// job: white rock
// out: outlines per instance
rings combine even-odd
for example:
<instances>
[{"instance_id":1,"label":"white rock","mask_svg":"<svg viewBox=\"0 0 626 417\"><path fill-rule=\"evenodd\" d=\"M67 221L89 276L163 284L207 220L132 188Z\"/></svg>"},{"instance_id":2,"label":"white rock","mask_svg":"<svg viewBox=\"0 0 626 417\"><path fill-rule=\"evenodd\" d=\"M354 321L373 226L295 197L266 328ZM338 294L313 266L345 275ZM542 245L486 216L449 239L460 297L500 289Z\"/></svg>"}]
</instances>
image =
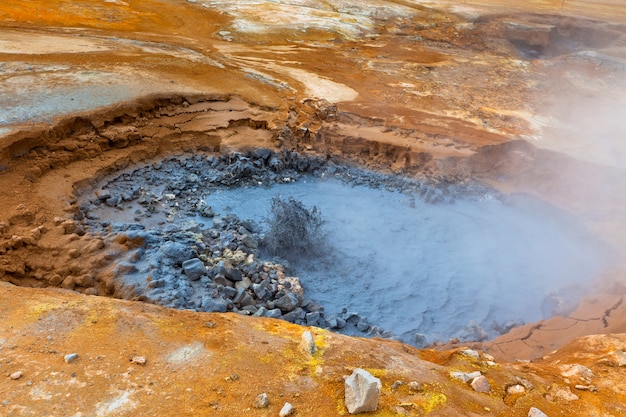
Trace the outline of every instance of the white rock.
<instances>
[{"instance_id":1,"label":"white rock","mask_svg":"<svg viewBox=\"0 0 626 417\"><path fill-rule=\"evenodd\" d=\"M305 331L302 335L302 340L300 345L303 351L312 355L316 352L316 347L314 339L314 337L311 331Z\"/></svg>"},{"instance_id":2,"label":"white rock","mask_svg":"<svg viewBox=\"0 0 626 417\"><path fill-rule=\"evenodd\" d=\"M476 371L471 373L465 373L457 371L451 371L450 373L450 377L461 381L464 383L471 381L475 378L479 377L481 375L480 371Z\"/></svg>"},{"instance_id":3,"label":"white rock","mask_svg":"<svg viewBox=\"0 0 626 417\"><path fill-rule=\"evenodd\" d=\"M16 380L22 377L23 375L23 373L21 371L17 371L10 374L10 378L13 380Z\"/></svg>"},{"instance_id":4,"label":"white rock","mask_svg":"<svg viewBox=\"0 0 626 417\"><path fill-rule=\"evenodd\" d=\"M420 383L416 381L412 381L408 383L408 387L410 391L415 392L420 392L422 389L422 387Z\"/></svg>"},{"instance_id":5,"label":"white rock","mask_svg":"<svg viewBox=\"0 0 626 417\"><path fill-rule=\"evenodd\" d=\"M562 376L567 377L577 376L586 379L590 379L594 376L592 371L588 368L584 366L576 364L571 365L565 365L561 366L562 373L561 374Z\"/></svg>"},{"instance_id":6,"label":"white rock","mask_svg":"<svg viewBox=\"0 0 626 417\"><path fill-rule=\"evenodd\" d=\"M293 414L294 410L293 406L288 402L286 402L282 408L279 413L279 417L285 417L289 416Z\"/></svg>"},{"instance_id":7,"label":"white rock","mask_svg":"<svg viewBox=\"0 0 626 417\"><path fill-rule=\"evenodd\" d=\"M376 411L382 386L381 381L363 369L357 368L353 372L345 381L345 404L350 414L355 414L365 412Z\"/></svg>"},{"instance_id":8,"label":"white rock","mask_svg":"<svg viewBox=\"0 0 626 417\"><path fill-rule=\"evenodd\" d=\"M467 357L468 357L479 360L480 356L479 353L477 351L469 349L465 349L458 352Z\"/></svg>"},{"instance_id":9,"label":"white rock","mask_svg":"<svg viewBox=\"0 0 626 417\"><path fill-rule=\"evenodd\" d=\"M78 358L78 354L74 353L70 353L72 354L66 354L64 357L65 362L69 364L70 363Z\"/></svg>"},{"instance_id":10,"label":"white rock","mask_svg":"<svg viewBox=\"0 0 626 417\"><path fill-rule=\"evenodd\" d=\"M131 359L131 363L138 365L144 366L145 365L147 361L145 356L133 356Z\"/></svg>"},{"instance_id":11,"label":"white rock","mask_svg":"<svg viewBox=\"0 0 626 417\"><path fill-rule=\"evenodd\" d=\"M548 417L547 415L540 410L534 407L531 407L528 413L528 417Z\"/></svg>"},{"instance_id":12,"label":"white rock","mask_svg":"<svg viewBox=\"0 0 626 417\"><path fill-rule=\"evenodd\" d=\"M620 350L616 352L616 354L618 366L626 366L626 352L621 350Z\"/></svg>"},{"instance_id":13,"label":"white rock","mask_svg":"<svg viewBox=\"0 0 626 417\"><path fill-rule=\"evenodd\" d=\"M526 389L523 385L519 384L514 384L516 385L509 386L506 390L509 395L517 395L525 393Z\"/></svg>"}]
</instances>

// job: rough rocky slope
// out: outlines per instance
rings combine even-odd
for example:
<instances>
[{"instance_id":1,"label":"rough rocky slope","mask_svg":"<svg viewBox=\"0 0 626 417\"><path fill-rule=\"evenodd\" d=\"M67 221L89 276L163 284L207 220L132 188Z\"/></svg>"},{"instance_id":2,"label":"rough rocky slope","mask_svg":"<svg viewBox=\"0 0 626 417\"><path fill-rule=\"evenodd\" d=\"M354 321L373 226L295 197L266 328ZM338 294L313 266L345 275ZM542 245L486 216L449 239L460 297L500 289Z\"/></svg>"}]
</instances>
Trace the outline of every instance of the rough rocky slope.
<instances>
[{"instance_id":1,"label":"rough rocky slope","mask_svg":"<svg viewBox=\"0 0 626 417\"><path fill-rule=\"evenodd\" d=\"M382 380L382 391L376 415L454 416L467 415L526 416L533 406L552 416L623 415L626 402L624 367L626 363L626 339L624 335L590 336L577 340L559 351L533 362L501 363L475 351L459 350L445 351L419 350L386 340L352 338L315 328L309 329L272 319L243 317L233 314L199 313L167 309L146 304L77 294L68 290L20 288L1 283L0 307L2 336L0 340L0 388L0 409L6 416L27 416L206 415L276 415L287 401L292 404L297 416L348 415L344 402L344 378L356 368L363 368ZM469 384L455 378L453 372L466 373L479 372L485 376L490 387L489 392L476 392ZM312 331L317 351L313 355L302 346L302 333ZM254 407L256 396L262 393L269 395L269 407L260 409ZM77 358L68 362L65 355L78 354Z\"/></svg>"}]
</instances>

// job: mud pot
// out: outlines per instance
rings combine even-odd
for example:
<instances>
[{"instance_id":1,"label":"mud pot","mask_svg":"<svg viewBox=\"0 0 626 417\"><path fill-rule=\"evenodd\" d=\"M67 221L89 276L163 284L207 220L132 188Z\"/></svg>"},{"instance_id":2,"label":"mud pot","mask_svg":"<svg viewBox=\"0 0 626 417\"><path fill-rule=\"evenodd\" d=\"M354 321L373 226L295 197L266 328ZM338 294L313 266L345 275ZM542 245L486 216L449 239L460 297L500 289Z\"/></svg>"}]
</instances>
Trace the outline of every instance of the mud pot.
<instances>
[{"instance_id":1,"label":"mud pot","mask_svg":"<svg viewBox=\"0 0 626 417\"><path fill-rule=\"evenodd\" d=\"M515 169L524 172L528 160L551 161L549 153L541 153L523 141L487 146L468 158L433 153L341 135L351 124L388 131L374 121L347 114L337 115L333 106L323 101L310 104L311 113L299 117L344 122L342 128L319 127L317 131L289 126L275 129L271 111L256 107L236 97L179 97L146 100L86 117L72 117L38 133L11 136L3 158L6 177L33 189L33 195L47 196L48 207L37 211L21 203L2 226L3 280L25 286L58 286L92 295L104 295L199 311L229 312L277 318L296 323L328 328L348 334L394 338L419 347L453 338L469 341L485 341L524 323L572 312L595 279L614 266L615 250L588 231L585 223L571 212L526 193L503 193L471 178L480 175L501 180ZM321 226L312 244L296 254L272 246L271 207L277 197L300 208L301 219L318 212Z\"/></svg>"},{"instance_id":2,"label":"mud pot","mask_svg":"<svg viewBox=\"0 0 626 417\"><path fill-rule=\"evenodd\" d=\"M135 248L114 261L119 265L117 279L128 296L168 306L201 311L228 311L277 317L301 324L329 327L348 333L395 337L417 346L454 337L464 340L485 340L522 323L569 312L587 289L585 284L610 266L607 251L570 215L527 195L503 195L482 186L430 184L398 176L385 175L289 153L278 154L261 149L245 154L183 156L132 169L103 182L96 192L79 199L89 233L137 242ZM262 245L268 233L272 199L278 197L302 202L306 208L318 207L322 215L324 235L312 249L282 262ZM292 292L297 295L288 306L279 301Z\"/></svg>"}]
</instances>

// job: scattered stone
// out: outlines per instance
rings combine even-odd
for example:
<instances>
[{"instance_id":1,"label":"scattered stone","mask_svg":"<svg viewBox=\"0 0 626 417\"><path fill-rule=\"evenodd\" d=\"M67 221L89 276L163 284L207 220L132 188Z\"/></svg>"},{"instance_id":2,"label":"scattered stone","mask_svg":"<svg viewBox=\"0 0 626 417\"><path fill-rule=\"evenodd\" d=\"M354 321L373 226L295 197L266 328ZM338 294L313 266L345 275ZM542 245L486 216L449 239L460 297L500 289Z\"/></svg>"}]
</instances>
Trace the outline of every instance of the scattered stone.
<instances>
[{"instance_id":1,"label":"scattered stone","mask_svg":"<svg viewBox=\"0 0 626 417\"><path fill-rule=\"evenodd\" d=\"M525 393L526 389L523 385L519 384L514 384L516 385L511 385L506 388L506 390L507 394L512 395L520 395Z\"/></svg>"},{"instance_id":2,"label":"scattered stone","mask_svg":"<svg viewBox=\"0 0 626 417\"><path fill-rule=\"evenodd\" d=\"M190 280L194 281L200 279L200 277L206 273L206 269L203 262L197 258L193 258L188 260L187 260L182 263L182 267L185 274Z\"/></svg>"},{"instance_id":3,"label":"scattered stone","mask_svg":"<svg viewBox=\"0 0 626 417\"><path fill-rule=\"evenodd\" d=\"M453 379L459 380L463 382L464 383L466 383L482 375L479 370L471 373L465 373L457 371L451 371L449 375Z\"/></svg>"},{"instance_id":4,"label":"scattered stone","mask_svg":"<svg viewBox=\"0 0 626 417\"><path fill-rule=\"evenodd\" d=\"M618 350L616 353L617 362L618 366L626 366L626 352L622 350Z\"/></svg>"},{"instance_id":5,"label":"scattered stone","mask_svg":"<svg viewBox=\"0 0 626 417\"><path fill-rule=\"evenodd\" d=\"M258 395L257 396L253 405L254 407L259 409L268 407L269 403L269 397L267 393L262 393Z\"/></svg>"},{"instance_id":6,"label":"scattered stone","mask_svg":"<svg viewBox=\"0 0 626 417\"><path fill-rule=\"evenodd\" d=\"M580 399L576 394L572 393L569 387L563 388L555 387L546 398L549 399L551 398L566 401L576 401Z\"/></svg>"},{"instance_id":7,"label":"scattered stone","mask_svg":"<svg viewBox=\"0 0 626 417\"><path fill-rule=\"evenodd\" d=\"M562 371L561 375L565 377L571 377L576 376L580 378L589 380L594 376L592 371L588 368L584 366L577 364L571 365L564 365L560 367Z\"/></svg>"},{"instance_id":8,"label":"scattered stone","mask_svg":"<svg viewBox=\"0 0 626 417\"><path fill-rule=\"evenodd\" d=\"M131 363L138 365L143 366L146 364L146 357L144 356L134 356L130 359Z\"/></svg>"},{"instance_id":9,"label":"scattered stone","mask_svg":"<svg viewBox=\"0 0 626 417\"><path fill-rule=\"evenodd\" d=\"M460 350L459 353L467 357L478 360L480 357L479 353L477 351L469 349L463 349L465 350Z\"/></svg>"},{"instance_id":10,"label":"scattered stone","mask_svg":"<svg viewBox=\"0 0 626 417\"><path fill-rule=\"evenodd\" d=\"M408 387L411 392L421 392L422 390L422 386L419 382L415 381L412 381L408 383Z\"/></svg>"},{"instance_id":11,"label":"scattered stone","mask_svg":"<svg viewBox=\"0 0 626 417\"><path fill-rule=\"evenodd\" d=\"M490 385L486 377L482 375L473 379L471 383L472 388L477 392L484 393L489 393L491 389Z\"/></svg>"},{"instance_id":12,"label":"scattered stone","mask_svg":"<svg viewBox=\"0 0 626 417\"><path fill-rule=\"evenodd\" d=\"M276 308L274 309L268 310L264 315L265 317L272 318L280 319L282 317L282 313L280 309Z\"/></svg>"},{"instance_id":13,"label":"scattered stone","mask_svg":"<svg viewBox=\"0 0 626 417\"><path fill-rule=\"evenodd\" d=\"M24 374L20 371L17 371L12 373L11 372L10 377L13 381L14 380L20 379L23 375Z\"/></svg>"},{"instance_id":14,"label":"scattered stone","mask_svg":"<svg viewBox=\"0 0 626 417\"><path fill-rule=\"evenodd\" d=\"M538 409L534 407L531 407L528 413L528 417L548 417L545 413Z\"/></svg>"},{"instance_id":15,"label":"scattered stone","mask_svg":"<svg viewBox=\"0 0 626 417\"><path fill-rule=\"evenodd\" d=\"M202 299L202 303L201 305L202 311L209 312L224 312L228 311L228 302L219 296L217 297L204 296Z\"/></svg>"},{"instance_id":16,"label":"scattered stone","mask_svg":"<svg viewBox=\"0 0 626 417\"><path fill-rule=\"evenodd\" d=\"M275 306L285 313L290 312L298 306L300 302L298 298L295 294L291 293L287 293L275 302Z\"/></svg>"},{"instance_id":17,"label":"scattered stone","mask_svg":"<svg viewBox=\"0 0 626 417\"><path fill-rule=\"evenodd\" d=\"M534 389L534 385L529 381L527 380L516 376L515 379L516 382L524 387L527 391L531 391Z\"/></svg>"},{"instance_id":18,"label":"scattered stone","mask_svg":"<svg viewBox=\"0 0 626 417\"><path fill-rule=\"evenodd\" d=\"M292 415L294 411L294 407L288 402L286 402L282 408L279 413L279 417L286 417Z\"/></svg>"},{"instance_id":19,"label":"scattered stone","mask_svg":"<svg viewBox=\"0 0 626 417\"><path fill-rule=\"evenodd\" d=\"M583 385L577 384L579 385L575 385L575 389L585 391L593 392L597 392L597 387L593 385Z\"/></svg>"},{"instance_id":20,"label":"scattered stone","mask_svg":"<svg viewBox=\"0 0 626 417\"><path fill-rule=\"evenodd\" d=\"M64 357L64 361L69 364L70 363L77 359L79 355L75 353L70 353L72 354L66 354Z\"/></svg>"},{"instance_id":21,"label":"scattered stone","mask_svg":"<svg viewBox=\"0 0 626 417\"><path fill-rule=\"evenodd\" d=\"M350 414L355 414L365 412L376 411L382 386L381 381L363 369L357 368L353 372L345 381L345 404Z\"/></svg>"},{"instance_id":22,"label":"scattered stone","mask_svg":"<svg viewBox=\"0 0 626 417\"><path fill-rule=\"evenodd\" d=\"M315 344L314 337L311 331L305 331L302 335L302 340L300 344L301 347L303 351L312 355L315 354L315 353L317 349Z\"/></svg>"}]
</instances>

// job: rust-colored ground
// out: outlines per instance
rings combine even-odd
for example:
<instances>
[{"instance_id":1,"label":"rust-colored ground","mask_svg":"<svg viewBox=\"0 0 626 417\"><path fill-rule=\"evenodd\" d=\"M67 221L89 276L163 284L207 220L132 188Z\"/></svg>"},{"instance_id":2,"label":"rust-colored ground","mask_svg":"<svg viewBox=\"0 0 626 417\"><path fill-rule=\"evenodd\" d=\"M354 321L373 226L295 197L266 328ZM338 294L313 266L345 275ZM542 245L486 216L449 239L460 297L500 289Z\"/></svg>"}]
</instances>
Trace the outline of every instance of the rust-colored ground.
<instances>
[{"instance_id":1,"label":"rust-colored ground","mask_svg":"<svg viewBox=\"0 0 626 417\"><path fill-rule=\"evenodd\" d=\"M596 234L621 250L626 246L626 188L623 180L626 157L621 110L626 103L626 8L618 0L506 2L493 0L458 2L373 1L361 5L344 1L296 2L108 1L5 1L0 8L0 280L30 287L57 286L70 275L76 292L117 296L108 258L124 247L110 247L67 226L75 211L75 198L100 176L131 164L182 152L214 152L251 146L284 147L338 157L378 169L439 180L481 180L504 191L529 192L578 214ZM615 350L624 349L623 336L586 338L537 363L495 366L471 363L450 352L418 351L394 343L352 339L316 330L322 352L311 359L297 349L302 329L281 322L166 310L137 303L85 296L59 290L18 288L4 283L0 289L0 375L22 370L24 377L0 381L0 415L276 415L284 400L293 403L299 415L342 415L342 376L360 365L380 376L385 387L379 415L526 415L532 405L551 415L620 415L626 413L623 373L615 365ZM571 316L525 326L485 345L476 345L503 361L540 357L582 335L626 332L623 298L625 277L623 267L598 280L597 290ZM495 389L491 395L478 394L446 377L451 368L484 370ZM592 368L597 393L574 389L588 382L563 379L556 364L576 362ZM532 381L535 389L520 398L503 395L514 374ZM270 393L270 410L250 409L255 394ZM405 385L391 389L394 380L426 383L424 393L410 393ZM567 385L580 397L569 402L553 393ZM145 368L128 363L133 354L149 358ZM65 365L61 354L79 352L79 360Z\"/></svg>"}]
</instances>

